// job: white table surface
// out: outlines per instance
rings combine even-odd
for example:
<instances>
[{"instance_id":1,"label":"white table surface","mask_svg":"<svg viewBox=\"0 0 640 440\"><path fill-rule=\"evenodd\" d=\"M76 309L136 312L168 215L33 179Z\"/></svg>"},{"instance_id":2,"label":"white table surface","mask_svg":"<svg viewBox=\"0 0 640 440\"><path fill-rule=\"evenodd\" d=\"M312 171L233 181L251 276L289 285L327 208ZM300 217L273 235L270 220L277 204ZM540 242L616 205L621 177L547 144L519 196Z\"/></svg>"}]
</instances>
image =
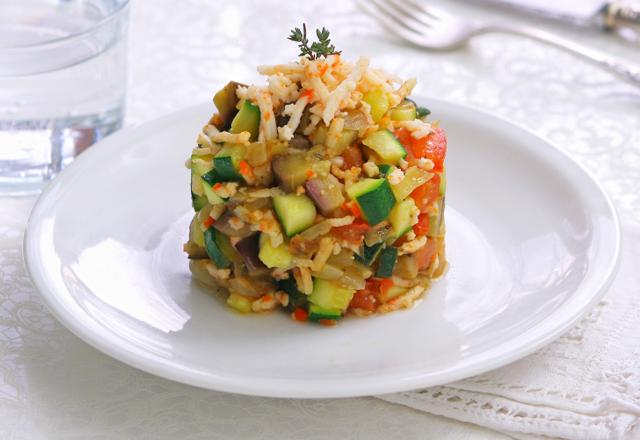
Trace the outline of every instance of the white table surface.
<instances>
[{"instance_id":1,"label":"white table surface","mask_svg":"<svg viewBox=\"0 0 640 440\"><path fill-rule=\"evenodd\" d=\"M130 46L130 82L127 123L140 122L184 106L212 99L212 93L229 78L245 82L258 80L254 65L286 61L296 55L295 47L285 39L289 29L305 20L311 26L328 26L345 57L372 56L373 64L419 80L417 92L473 105L507 117L534 130L569 151L599 177L612 196L624 221L640 222L640 91L566 54L518 37L494 35L477 38L466 49L446 54L426 53L399 43L357 10L350 1L289 1L133 0ZM346 439L499 439L507 437L488 430L368 398L320 401L255 398L202 390L161 379L119 363L80 341L53 319L34 290L23 267L21 251L22 233L35 198L0 198L0 439L215 439L219 438ZM563 25L544 23L544 27L615 54L640 62L640 47L598 32L572 30ZM529 22L533 20L448 1L445 6L475 18Z\"/></svg>"}]
</instances>

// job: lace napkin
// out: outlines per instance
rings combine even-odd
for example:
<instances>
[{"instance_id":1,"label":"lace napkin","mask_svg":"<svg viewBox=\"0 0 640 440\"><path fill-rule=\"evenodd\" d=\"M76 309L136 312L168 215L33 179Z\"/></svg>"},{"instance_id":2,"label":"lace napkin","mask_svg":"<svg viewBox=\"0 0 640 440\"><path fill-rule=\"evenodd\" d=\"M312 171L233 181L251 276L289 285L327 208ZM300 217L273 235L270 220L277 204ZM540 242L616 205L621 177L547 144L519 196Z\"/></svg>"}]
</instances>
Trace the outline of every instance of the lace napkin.
<instances>
[{"instance_id":1,"label":"lace napkin","mask_svg":"<svg viewBox=\"0 0 640 440\"><path fill-rule=\"evenodd\" d=\"M623 253L619 273L604 299L572 330L545 348L521 360L494 371L447 385L416 391L379 396L383 400L408 406L418 410L488 427L516 438L529 440L547 438L591 440L610 439L640 439L640 226L626 225L623 229Z\"/></svg>"}]
</instances>

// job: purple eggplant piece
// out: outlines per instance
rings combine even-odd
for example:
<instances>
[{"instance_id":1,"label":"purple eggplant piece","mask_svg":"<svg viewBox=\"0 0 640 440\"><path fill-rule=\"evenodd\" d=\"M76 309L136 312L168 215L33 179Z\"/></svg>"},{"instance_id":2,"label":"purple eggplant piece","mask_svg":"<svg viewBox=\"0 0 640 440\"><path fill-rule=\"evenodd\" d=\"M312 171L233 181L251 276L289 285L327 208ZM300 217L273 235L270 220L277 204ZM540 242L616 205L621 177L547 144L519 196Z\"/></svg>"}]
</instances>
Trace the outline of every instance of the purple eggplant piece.
<instances>
[{"instance_id":1,"label":"purple eggplant piece","mask_svg":"<svg viewBox=\"0 0 640 440\"><path fill-rule=\"evenodd\" d=\"M260 233L255 233L237 242L235 246L242 258L249 272L250 273L266 267L262 261L258 258L259 250L259 243Z\"/></svg>"},{"instance_id":2,"label":"purple eggplant piece","mask_svg":"<svg viewBox=\"0 0 640 440\"><path fill-rule=\"evenodd\" d=\"M308 171L311 170L311 166L307 160L304 154L293 154L291 155L281 155L275 156L272 162L272 170L279 184L284 191L289 192L295 192L298 186L302 185L308 177Z\"/></svg>"},{"instance_id":3,"label":"purple eggplant piece","mask_svg":"<svg viewBox=\"0 0 640 440\"><path fill-rule=\"evenodd\" d=\"M333 175L329 174L325 177L318 177L310 179L305 182L305 187L306 193L315 203L322 215L326 216L331 214L331 212L340 207L346 201L342 193L342 184Z\"/></svg>"},{"instance_id":4,"label":"purple eggplant piece","mask_svg":"<svg viewBox=\"0 0 640 440\"><path fill-rule=\"evenodd\" d=\"M216 221L213 225L213 227L222 233L228 236L233 237L247 237L253 233L247 225L245 224L242 228L238 229L233 228L230 223L230 220L233 215L231 209L227 209Z\"/></svg>"}]
</instances>

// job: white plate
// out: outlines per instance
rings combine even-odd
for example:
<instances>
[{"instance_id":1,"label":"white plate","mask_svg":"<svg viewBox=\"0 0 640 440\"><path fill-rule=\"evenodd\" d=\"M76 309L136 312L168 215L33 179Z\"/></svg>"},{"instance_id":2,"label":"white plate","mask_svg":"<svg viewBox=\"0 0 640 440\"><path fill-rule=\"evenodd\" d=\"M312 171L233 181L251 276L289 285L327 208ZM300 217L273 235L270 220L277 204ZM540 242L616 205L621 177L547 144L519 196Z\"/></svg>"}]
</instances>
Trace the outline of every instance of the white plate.
<instances>
[{"instance_id":1,"label":"white plate","mask_svg":"<svg viewBox=\"0 0 640 440\"><path fill-rule=\"evenodd\" d=\"M597 301L612 278L619 254L620 231L614 208L600 186L580 166L548 143L523 129L482 112L433 99L423 99L448 132L447 247L451 268L445 277L435 283L427 298L412 310L364 319L350 318L333 328L295 323L282 313L259 316L242 316L228 310L221 301L190 280L186 257L181 251L190 217L189 175L184 166L197 132L213 111L211 105L201 105L116 133L82 155L49 186L34 208L25 239L26 259L32 278L57 318L82 339L109 355L148 372L201 387L246 394L286 397L339 397L387 393L446 383L502 366L534 351L566 331Z\"/></svg>"}]
</instances>

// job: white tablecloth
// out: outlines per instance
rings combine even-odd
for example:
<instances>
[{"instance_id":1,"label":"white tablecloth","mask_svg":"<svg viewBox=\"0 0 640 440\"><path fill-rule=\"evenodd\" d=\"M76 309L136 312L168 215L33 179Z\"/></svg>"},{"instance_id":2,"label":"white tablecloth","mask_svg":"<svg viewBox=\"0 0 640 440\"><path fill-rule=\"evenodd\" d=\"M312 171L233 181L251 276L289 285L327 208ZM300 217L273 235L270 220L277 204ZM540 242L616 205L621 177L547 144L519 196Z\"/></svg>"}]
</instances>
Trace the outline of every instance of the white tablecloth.
<instances>
[{"instance_id":1,"label":"white tablecloth","mask_svg":"<svg viewBox=\"0 0 640 440\"><path fill-rule=\"evenodd\" d=\"M640 91L564 53L521 38L497 35L476 38L467 48L454 53L434 54L407 47L391 38L347 1L285 1L133 0L130 46L130 82L127 123L141 122L177 108L211 99L212 92L229 78L247 82L258 80L254 65L288 60L296 54L293 44L285 40L289 29L305 20L310 26L328 26L344 56L371 55L373 63L404 76L418 76L417 92L469 104L500 114L527 126L569 151L599 177L614 199L624 221L640 223ZM254 398L206 391L160 379L121 364L81 342L53 319L32 286L22 264L21 237L34 198L0 199L0 439L91 439L334 438L356 439L419 438L456 439L498 439L507 437L484 429L369 398L318 401ZM637 62L640 47L594 31L571 30L562 25L544 24L548 28ZM445 5L470 17L518 21L527 20L453 2Z\"/></svg>"}]
</instances>

